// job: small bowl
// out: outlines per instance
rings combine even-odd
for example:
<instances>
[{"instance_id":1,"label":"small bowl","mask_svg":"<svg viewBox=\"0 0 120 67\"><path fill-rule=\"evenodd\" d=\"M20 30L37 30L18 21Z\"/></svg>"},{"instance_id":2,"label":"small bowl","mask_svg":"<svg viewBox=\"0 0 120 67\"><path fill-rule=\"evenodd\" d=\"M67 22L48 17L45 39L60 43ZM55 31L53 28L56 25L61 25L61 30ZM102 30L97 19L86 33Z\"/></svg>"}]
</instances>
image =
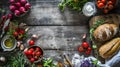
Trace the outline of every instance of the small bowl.
<instances>
[{"instance_id":1,"label":"small bowl","mask_svg":"<svg viewBox=\"0 0 120 67\"><path fill-rule=\"evenodd\" d=\"M36 48L38 47L40 49L41 53L41 55L40 56L36 56L39 58L32 63L37 63L41 61L43 57L43 55L44 53L42 48L38 46L30 46L27 50L29 51L29 49L33 48L35 50L32 52L37 51ZM31 55L28 54L28 55L25 54L28 60L30 61L30 58L27 57L32 56L32 58L34 57L34 59L36 55L33 56L34 55L29 54Z\"/></svg>"},{"instance_id":2,"label":"small bowl","mask_svg":"<svg viewBox=\"0 0 120 67\"><path fill-rule=\"evenodd\" d=\"M15 49L17 44L17 40L11 36L10 35L6 35L6 37L5 35L1 41L1 46L4 51L11 51Z\"/></svg>"}]
</instances>

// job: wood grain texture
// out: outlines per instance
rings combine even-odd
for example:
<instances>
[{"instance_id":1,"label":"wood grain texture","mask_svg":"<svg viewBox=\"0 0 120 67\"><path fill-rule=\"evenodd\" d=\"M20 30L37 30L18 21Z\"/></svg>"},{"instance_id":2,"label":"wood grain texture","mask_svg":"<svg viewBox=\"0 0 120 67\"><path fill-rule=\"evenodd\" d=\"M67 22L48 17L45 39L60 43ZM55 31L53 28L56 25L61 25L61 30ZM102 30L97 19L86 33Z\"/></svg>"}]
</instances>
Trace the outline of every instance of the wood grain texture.
<instances>
[{"instance_id":1,"label":"wood grain texture","mask_svg":"<svg viewBox=\"0 0 120 67\"><path fill-rule=\"evenodd\" d=\"M88 30L86 26L30 26L30 28L28 32L28 34L35 34L39 36L39 39L36 40L36 45L38 45L42 47L44 49L55 49L70 50L68 49L72 50L76 50L77 48L81 43L83 34L86 33L88 34Z\"/></svg>"}]
</instances>

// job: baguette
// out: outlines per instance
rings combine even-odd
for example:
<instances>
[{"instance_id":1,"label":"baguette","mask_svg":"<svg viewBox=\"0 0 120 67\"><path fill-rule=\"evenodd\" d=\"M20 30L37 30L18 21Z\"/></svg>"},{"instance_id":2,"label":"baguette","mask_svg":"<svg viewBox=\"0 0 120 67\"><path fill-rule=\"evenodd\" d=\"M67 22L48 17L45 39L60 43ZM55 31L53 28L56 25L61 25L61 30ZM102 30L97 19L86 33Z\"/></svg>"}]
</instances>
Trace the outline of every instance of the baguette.
<instances>
[{"instance_id":1,"label":"baguette","mask_svg":"<svg viewBox=\"0 0 120 67\"><path fill-rule=\"evenodd\" d=\"M99 53L101 57L106 59L107 58L111 57L112 56L117 52L120 50L120 38L116 38L112 40L111 41L106 43L102 46L100 47L99 52Z\"/></svg>"}]
</instances>

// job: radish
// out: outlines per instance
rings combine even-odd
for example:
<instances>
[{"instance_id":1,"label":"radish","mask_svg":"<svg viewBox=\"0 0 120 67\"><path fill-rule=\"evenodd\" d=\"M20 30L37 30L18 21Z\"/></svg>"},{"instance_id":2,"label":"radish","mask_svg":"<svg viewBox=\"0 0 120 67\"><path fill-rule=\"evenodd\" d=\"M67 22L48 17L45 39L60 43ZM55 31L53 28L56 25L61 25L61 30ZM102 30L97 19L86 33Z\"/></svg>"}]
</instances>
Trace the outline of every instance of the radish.
<instances>
[{"instance_id":1,"label":"radish","mask_svg":"<svg viewBox=\"0 0 120 67\"><path fill-rule=\"evenodd\" d=\"M16 10L16 6L12 5L9 6L10 10L14 12Z\"/></svg>"},{"instance_id":2,"label":"radish","mask_svg":"<svg viewBox=\"0 0 120 67\"><path fill-rule=\"evenodd\" d=\"M10 0L8 1L12 4L15 3L15 0Z\"/></svg>"},{"instance_id":3,"label":"radish","mask_svg":"<svg viewBox=\"0 0 120 67\"><path fill-rule=\"evenodd\" d=\"M20 1L22 5L24 5L28 2L26 0L22 0Z\"/></svg>"},{"instance_id":4,"label":"radish","mask_svg":"<svg viewBox=\"0 0 120 67\"><path fill-rule=\"evenodd\" d=\"M27 3L26 2L25 7L27 10L31 8L31 7L30 3Z\"/></svg>"},{"instance_id":5,"label":"radish","mask_svg":"<svg viewBox=\"0 0 120 67\"><path fill-rule=\"evenodd\" d=\"M14 13L17 17L18 16L20 15L20 11L19 10L15 10Z\"/></svg>"},{"instance_id":6,"label":"radish","mask_svg":"<svg viewBox=\"0 0 120 67\"><path fill-rule=\"evenodd\" d=\"M15 4L18 8L21 7L21 3L19 2L15 3Z\"/></svg>"},{"instance_id":7,"label":"radish","mask_svg":"<svg viewBox=\"0 0 120 67\"><path fill-rule=\"evenodd\" d=\"M20 7L19 10L21 13L25 13L26 11L27 10L23 7Z\"/></svg>"}]
</instances>

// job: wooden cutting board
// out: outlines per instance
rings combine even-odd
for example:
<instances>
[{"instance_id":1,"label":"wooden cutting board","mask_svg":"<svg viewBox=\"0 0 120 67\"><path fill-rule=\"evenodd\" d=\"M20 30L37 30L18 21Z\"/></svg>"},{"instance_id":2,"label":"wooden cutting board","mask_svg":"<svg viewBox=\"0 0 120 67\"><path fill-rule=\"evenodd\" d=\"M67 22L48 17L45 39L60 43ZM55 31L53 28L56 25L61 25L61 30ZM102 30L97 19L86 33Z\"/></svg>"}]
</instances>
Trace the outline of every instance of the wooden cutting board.
<instances>
[{"instance_id":1,"label":"wooden cutting board","mask_svg":"<svg viewBox=\"0 0 120 67\"><path fill-rule=\"evenodd\" d=\"M107 15L94 16L94 17L90 19L89 24L90 29L93 25L94 25L97 20L99 20L104 19L105 21L105 23L113 23L118 25L120 30L120 15L118 14L109 14ZM102 44L103 46L103 44L107 42L99 42L95 40L94 41L98 48L95 50L94 49L94 53L95 57L99 57L97 58L103 63L105 63L105 59L101 58L103 57L97 56L96 52L97 51L98 51ZM119 31L115 37L119 37L120 35L120 31ZM119 35L118 36L118 34L119 34Z\"/></svg>"}]
</instances>

